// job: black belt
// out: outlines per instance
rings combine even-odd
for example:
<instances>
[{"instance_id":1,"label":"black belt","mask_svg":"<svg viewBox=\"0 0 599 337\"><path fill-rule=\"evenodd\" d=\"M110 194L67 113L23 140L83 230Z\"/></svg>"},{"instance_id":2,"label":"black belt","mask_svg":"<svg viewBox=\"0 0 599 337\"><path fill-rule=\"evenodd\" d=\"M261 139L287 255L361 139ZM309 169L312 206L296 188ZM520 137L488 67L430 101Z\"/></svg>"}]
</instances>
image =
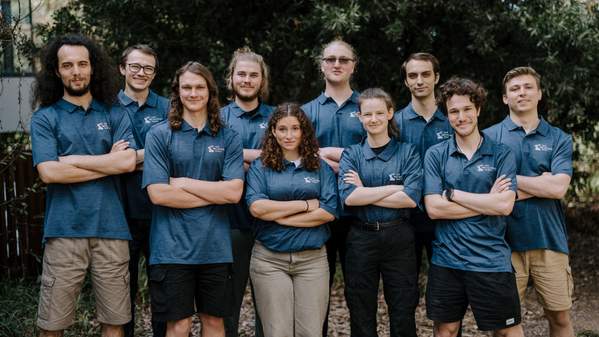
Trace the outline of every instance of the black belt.
<instances>
[{"instance_id":1,"label":"black belt","mask_svg":"<svg viewBox=\"0 0 599 337\"><path fill-rule=\"evenodd\" d=\"M351 224L355 227L365 231L373 231L378 232L388 228L397 226L408 223L402 219L397 219L395 220L383 222L384 221L367 222L355 221Z\"/></svg>"}]
</instances>

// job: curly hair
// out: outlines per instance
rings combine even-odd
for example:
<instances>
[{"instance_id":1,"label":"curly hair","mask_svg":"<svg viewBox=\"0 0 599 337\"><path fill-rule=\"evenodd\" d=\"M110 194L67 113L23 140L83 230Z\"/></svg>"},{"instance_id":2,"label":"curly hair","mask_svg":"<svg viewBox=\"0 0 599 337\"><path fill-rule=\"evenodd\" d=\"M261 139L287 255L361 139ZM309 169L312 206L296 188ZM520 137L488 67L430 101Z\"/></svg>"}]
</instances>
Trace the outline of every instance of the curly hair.
<instances>
[{"instance_id":1,"label":"curly hair","mask_svg":"<svg viewBox=\"0 0 599 337\"><path fill-rule=\"evenodd\" d=\"M210 129L212 133L216 134L223 126L220 116L220 108L218 88L212 74L207 67L196 61L189 61L177 70L173 79L171 87L171 92L170 103L171 107L168 113L168 119L171 129L176 130L180 130L183 119L183 104L180 98L179 81L180 78L184 73L189 72L203 77L206 81L209 93L209 97L207 105L208 119L210 125Z\"/></svg>"},{"instance_id":2,"label":"curly hair","mask_svg":"<svg viewBox=\"0 0 599 337\"><path fill-rule=\"evenodd\" d=\"M119 76L117 76L116 68L109 57L97 43L91 39L82 35L74 34L69 34L57 38L49 43L42 49L40 57L41 63L41 69L36 75L36 79L33 90L33 107L42 106L48 106L57 102L64 94L64 86L61 79L56 75L58 71L58 52L61 47L65 45L76 46L82 46L86 48L89 54L90 61L92 72L89 89L93 98L109 106L115 102L117 94L119 90Z\"/></svg>"},{"instance_id":3,"label":"curly hair","mask_svg":"<svg viewBox=\"0 0 599 337\"><path fill-rule=\"evenodd\" d=\"M393 101L391 97L387 92L380 88L368 88L361 93L358 99L360 108L361 108L363 101L369 99L379 99L383 101L387 109L393 111L395 110ZM400 131L393 117L388 122L387 128L389 137L399 139L400 137Z\"/></svg>"},{"instance_id":4,"label":"curly hair","mask_svg":"<svg viewBox=\"0 0 599 337\"><path fill-rule=\"evenodd\" d=\"M261 55L253 52L249 47L245 46L235 51L227 69L225 80L227 88L230 93L229 99L234 99L233 78L234 72L238 61L249 61L257 63L260 67L262 75L262 79L259 90L259 96L262 101L266 101L269 96L269 69Z\"/></svg>"},{"instance_id":5,"label":"curly hair","mask_svg":"<svg viewBox=\"0 0 599 337\"><path fill-rule=\"evenodd\" d=\"M319 147L312 124L300 107L298 103L283 103L277 106L270 119L264 137L262 148L261 159L264 165L276 171L282 171L284 167L283 160L284 158L282 150L274 135L277 124L282 118L289 117L296 117L299 121L302 134L299 146L299 154L301 157L303 167L310 171L314 171L320 168L320 161L318 153Z\"/></svg>"},{"instance_id":6,"label":"curly hair","mask_svg":"<svg viewBox=\"0 0 599 337\"><path fill-rule=\"evenodd\" d=\"M481 109L485 102L486 102L487 92L481 84L477 83L470 79L456 77L452 77L440 87L440 95L437 99L437 103L445 108L448 100L455 95L464 96L468 96L477 109Z\"/></svg>"}]
</instances>

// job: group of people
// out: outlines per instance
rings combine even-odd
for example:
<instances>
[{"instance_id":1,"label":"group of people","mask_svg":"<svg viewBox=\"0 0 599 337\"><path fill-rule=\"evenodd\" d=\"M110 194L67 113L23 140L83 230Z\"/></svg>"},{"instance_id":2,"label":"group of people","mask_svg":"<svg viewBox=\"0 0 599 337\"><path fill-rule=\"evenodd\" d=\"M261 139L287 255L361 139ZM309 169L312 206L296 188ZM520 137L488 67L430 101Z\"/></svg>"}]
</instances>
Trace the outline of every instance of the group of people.
<instances>
[{"instance_id":1,"label":"group of people","mask_svg":"<svg viewBox=\"0 0 599 337\"><path fill-rule=\"evenodd\" d=\"M412 101L397 112L389 94L379 87L356 91L349 82L359 61L354 47L339 39L324 45L318 60L325 85L322 95L303 105L289 102L268 106L269 70L262 56L245 47L234 52L225 79L231 103L221 108L217 86L211 71L199 62L186 62L173 76L170 100L149 89L159 67L157 53L147 45L134 45L123 51L118 68L126 83L120 91L109 59L95 41L80 35L59 36L45 48L34 92L39 108L31 117L32 159L41 179L48 185L44 226L44 255L37 323L43 336L59 336L73 323L77 298L89 269L103 336L134 336L139 257L146 255L154 336L188 337L196 312L201 320L202 337L237 336L242 299L249 280L256 309L256 337L327 336L330 289L340 260L353 337L377 336L378 289L381 278L389 314L390 336L416 336L415 310L419 299L418 277L424 250L429 263L426 302L427 316L434 321L434 336L444 337L461 335L461 320L470 305L479 329L501 336L523 336L519 306L531 281L549 321L551 337L574 336L569 315L573 286L568 259L567 234L561 202L572 176L572 138L540 117L537 106L542 97L540 76L530 66L510 69L503 79L503 100L510 112L503 121L481 132L477 123L488 93L472 79L453 77L439 87L439 61L429 53L412 53L400 67Z\"/></svg>"}]
</instances>

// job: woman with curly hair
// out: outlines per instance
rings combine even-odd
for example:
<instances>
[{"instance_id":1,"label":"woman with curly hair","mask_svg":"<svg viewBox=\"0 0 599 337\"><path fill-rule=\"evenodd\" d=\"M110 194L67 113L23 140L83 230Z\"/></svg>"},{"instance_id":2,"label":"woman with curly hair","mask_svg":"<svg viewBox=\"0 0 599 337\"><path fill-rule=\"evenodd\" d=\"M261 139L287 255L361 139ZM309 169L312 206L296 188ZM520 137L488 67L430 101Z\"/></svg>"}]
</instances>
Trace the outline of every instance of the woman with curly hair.
<instances>
[{"instance_id":1,"label":"woman with curly hair","mask_svg":"<svg viewBox=\"0 0 599 337\"><path fill-rule=\"evenodd\" d=\"M143 183L154 206L150 234L150 291L153 317L158 321L167 321L167 336L189 336L193 316L198 311L202 324L202 336L224 336L223 318L231 315L231 269L232 257L229 220L225 204L237 204L242 194L244 177L241 140L236 132L220 124L217 86L210 71L198 62L188 62L176 72L172 85L171 108L167 120L157 124L148 132L146 140Z\"/></svg>"},{"instance_id":2,"label":"woman with curly hair","mask_svg":"<svg viewBox=\"0 0 599 337\"><path fill-rule=\"evenodd\" d=\"M257 309L262 320L265 337L296 336L320 336L327 310L329 294L329 273L325 244L330 234L327 223L335 219L337 213L336 180L334 172L318 155L318 143L311 123L297 104L285 103L277 107L270 120L264 138L261 156L253 162L248 172L246 198L251 214L257 218L256 240L250 264L250 273L255 292Z\"/></svg>"},{"instance_id":3,"label":"woman with curly hair","mask_svg":"<svg viewBox=\"0 0 599 337\"><path fill-rule=\"evenodd\" d=\"M413 228L408 221L411 208L415 208L420 200L422 187L422 167L418 152L414 145L397 141L399 133L393 119L394 108L390 95L378 88L371 88L363 91L359 98L359 118L368 135L363 141L344 150L340 162L339 195L348 212L356 218L350 228L347 240L345 279L345 295L350 313L351 335L362 337L377 337L377 303L379 283L382 276L385 299L389 309L390 337L416 337L415 310L418 300L418 290Z\"/></svg>"}]
</instances>

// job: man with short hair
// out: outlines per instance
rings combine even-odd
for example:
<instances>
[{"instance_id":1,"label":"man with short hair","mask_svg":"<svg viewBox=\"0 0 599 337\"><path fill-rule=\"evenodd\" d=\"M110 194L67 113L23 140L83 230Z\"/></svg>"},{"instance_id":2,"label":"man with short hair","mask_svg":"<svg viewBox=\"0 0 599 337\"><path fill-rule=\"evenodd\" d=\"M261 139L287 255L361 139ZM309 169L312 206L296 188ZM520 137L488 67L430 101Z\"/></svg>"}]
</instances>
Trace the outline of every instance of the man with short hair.
<instances>
[{"instance_id":1,"label":"man with short hair","mask_svg":"<svg viewBox=\"0 0 599 337\"><path fill-rule=\"evenodd\" d=\"M156 52L148 45L138 44L129 47L123 51L119 68L121 74L125 79L125 88L118 93L118 99L125 115L130 121L134 138L139 148L137 152L137 170L122 176L125 211L132 239L129 243L130 262L129 260L131 309L132 320L124 326L126 337L133 337L135 324L135 303L138 288L139 260L142 252L146 260L146 272L148 271L149 247L149 237L152 209L152 205L145 190L141 190L145 141L145 137L150 128L155 124L166 119L169 107L169 100L156 94L150 87L158 67L158 58ZM152 320L153 337L165 337L166 328L165 323Z\"/></svg>"},{"instance_id":2,"label":"man with short hair","mask_svg":"<svg viewBox=\"0 0 599 337\"><path fill-rule=\"evenodd\" d=\"M109 59L96 43L80 35L66 35L58 38L46 46L42 59L42 69L37 75L35 87L35 100L41 107L32 115L31 130L33 160L42 181L48 184L44 225L44 256L37 324L40 328L40 336L59 336L74 322L76 302L89 267L95 294L98 320L102 325L102 336L121 337L123 332L122 325L130 321L129 277L128 266L129 257L127 241L130 237L123 208L119 196L117 175L135 170L135 144L128 119L118 113L112 114L109 109L116 97L118 83L113 82L116 77Z\"/></svg>"},{"instance_id":3,"label":"man with short hair","mask_svg":"<svg viewBox=\"0 0 599 337\"><path fill-rule=\"evenodd\" d=\"M564 213L561 202L569 186L572 173L572 156L573 146L571 136L539 117L538 106L542 93L539 74L532 67L517 67L507 72L503 80L503 102L509 107L509 115L501 122L485 130L488 137L509 146L515 154L517 163L518 197L514 210L508 220L507 238L512 250L512 263L514 267L521 301L523 302L529 279L532 279L539 301L544 308L549 324L551 337L572 337L574 334L569 312L572 305L573 282L568 257L567 231Z\"/></svg>"},{"instance_id":4,"label":"man with short hair","mask_svg":"<svg viewBox=\"0 0 599 337\"><path fill-rule=\"evenodd\" d=\"M269 73L268 68L262 56L254 52L248 47L236 49L230 62L225 80L233 101L221 109L221 117L225 124L236 131L240 135L243 148L243 159L246 172L251 162L260 156L261 150L261 144L273 107L264 103L268 99L269 85ZM253 218L250 214L243 197L241 202L231 206L229 215L231 226L231 236L234 261L232 266L233 270L233 315L225 319L226 337L237 337L240 311L249 275L249 267L251 254L254 243ZM255 333L257 337L263 336L261 323L256 310L256 318Z\"/></svg>"},{"instance_id":5,"label":"man with short hair","mask_svg":"<svg viewBox=\"0 0 599 337\"><path fill-rule=\"evenodd\" d=\"M411 93L411 102L401 110L395 112L394 119L400 131L400 141L414 144L422 160L428 148L449 138L454 133L446 117L438 106L435 97L435 88L440 78L440 69L439 62L435 56L429 53L420 52L409 55L402 65L401 70L404 77L404 83ZM432 242L434 238L435 222L429 218L425 211L419 208L411 209L410 221L415 231L415 242L417 269L418 274L422 261L422 250L426 249L429 265L432 257Z\"/></svg>"},{"instance_id":6,"label":"man with short hair","mask_svg":"<svg viewBox=\"0 0 599 337\"><path fill-rule=\"evenodd\" d=\"M446 106L449 122L456 134L447 141L432 146L425 155L424 167L425 185L424 191L426 208L430 218L437 219L433 252L426 292L427 316L434 321L434 335L438 337L456 337L466 310L470 305L480 331L493 331L495 336L510 337L522 336L520 305L515 278L510 259L510 249L505 239L506 217L512 211L516 193L516 168L514 156L508 147L481 135L478 128L478 117L486 98L486 92L483 87L468 79L452 78L441 87L440 102Z\"/></svg>"}]
</instances>

